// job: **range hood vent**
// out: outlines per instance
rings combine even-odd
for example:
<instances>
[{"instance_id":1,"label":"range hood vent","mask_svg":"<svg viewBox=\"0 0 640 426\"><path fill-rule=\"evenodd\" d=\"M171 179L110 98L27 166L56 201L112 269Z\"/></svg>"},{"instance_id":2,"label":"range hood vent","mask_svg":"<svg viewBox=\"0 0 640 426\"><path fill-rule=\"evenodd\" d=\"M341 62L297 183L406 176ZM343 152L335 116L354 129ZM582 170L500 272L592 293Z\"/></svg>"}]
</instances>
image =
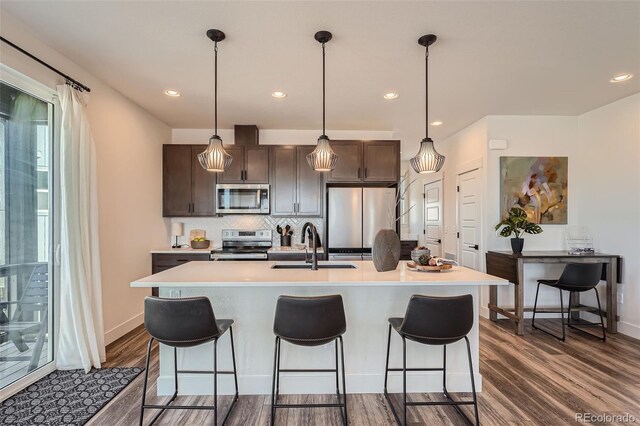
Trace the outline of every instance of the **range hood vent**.
<instances>
[{"instance_id":1,"label":"range hood vent","mask_svg":"<svg viewBox=\"0 0 640 426\"><path fill-rule=\"evenodd\" d=\"M259 144L259 128L255 125L234 125L234 137L236 146L255 146Z\"/></svg>"}]
</instances>

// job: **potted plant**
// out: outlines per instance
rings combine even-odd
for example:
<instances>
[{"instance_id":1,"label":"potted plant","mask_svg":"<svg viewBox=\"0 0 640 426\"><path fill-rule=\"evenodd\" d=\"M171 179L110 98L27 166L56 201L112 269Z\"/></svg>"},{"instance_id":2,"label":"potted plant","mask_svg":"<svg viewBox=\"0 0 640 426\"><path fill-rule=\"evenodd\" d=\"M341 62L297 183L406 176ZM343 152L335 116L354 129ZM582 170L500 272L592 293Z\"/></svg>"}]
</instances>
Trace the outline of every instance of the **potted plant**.
<instances>
[{"instance_id":1,"label":"potted plant","mask_svg":"<svg viewBox=\"0 0 640 426\"><path fill-rule=\"evenodd\" d=\"M518 254L522 252L524 243L522 236L524 233L533 234L538 234L544 231L542 229L538 224L528 221L526 212L522 209L517 207L513 207L508 211L508 216L495 226L495 230L502 228L500 231L500 235L505 238L513 235L511 242L513 253Z\"/></svg>"}]
</instances>

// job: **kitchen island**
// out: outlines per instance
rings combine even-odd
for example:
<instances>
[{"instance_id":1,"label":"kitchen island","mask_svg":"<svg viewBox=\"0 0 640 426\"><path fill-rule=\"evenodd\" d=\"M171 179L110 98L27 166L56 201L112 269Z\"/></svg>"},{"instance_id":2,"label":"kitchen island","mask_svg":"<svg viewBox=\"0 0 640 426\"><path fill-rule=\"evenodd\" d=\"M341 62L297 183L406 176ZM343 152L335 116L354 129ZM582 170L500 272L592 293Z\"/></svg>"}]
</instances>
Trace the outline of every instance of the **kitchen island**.
<instances>
[{"instance_id":1,"label":"kitchen island","mask_svg":"<svg viewBox=\"0 0 640 426\"><path fill-rule=\"evenodd\" d=\"M461 267L446 272L430 273L411 271L403 261L394 271L378 273L370 261L337 262L321 262L321 266L348 265L349 269L299 269L304 263L257 261L236 261L218 262L194 261L132 282L131 287L159 287L160 297L182 297L205 296L210 299L217 318L233 318L240 394L269 394L271 390L274 342L272 327L277 298L281 295L310 296L341 293L344 301L348 329L344 336L348 393L382 393L389 317L403 317L411 294L450 296L469 294L473 295L475 318L479 311L479 287L489 285L508 285L506 280ZM334 361L333 343L317 348L301 347L282 343L282 368L332 368ZM281 393L335 393L335 379L331 374L311 373L282 375ZM447 386L450 391L471 391L465 342L458 342L447 347ZM178 369L213 370L212 342L198 347L178 350ZM408 341L407 367L440 367L442 362L442 348L423 345ZM182 374L179 378L180 395L207 395L213 393L213 382L211 376ZM173 350L160 344L160 376L158 380L158 393L165 396L173 393ZM412 392L436 392L442 389L442 374L437 372L421 372L408 375L408 389ZM482 381L479 372L479 328L477 320L469 334L477 388L481 391ZM224 335L220 340L218 361L219 369L230 369L231 363L228 336ZM393 333L391 346L390 367L401 366L402 345L400 336ZM401 373L390 373L389 392L398 392L401 388ZM219 392L232 393L231 377L222 375L219 379ZM288 265L298 265L293 269L288 269Z\"/></svg>"}]
</instances>

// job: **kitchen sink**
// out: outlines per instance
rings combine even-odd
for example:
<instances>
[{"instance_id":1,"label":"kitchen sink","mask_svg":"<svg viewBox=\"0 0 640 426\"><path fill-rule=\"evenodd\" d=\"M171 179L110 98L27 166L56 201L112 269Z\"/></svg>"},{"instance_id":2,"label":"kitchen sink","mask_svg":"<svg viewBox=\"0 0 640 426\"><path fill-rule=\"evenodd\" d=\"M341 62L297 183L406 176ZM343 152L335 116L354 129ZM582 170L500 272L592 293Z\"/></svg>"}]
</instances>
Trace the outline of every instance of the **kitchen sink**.
<instances>
[{"instance_id":1,"label":"kitchen sink","mask_svg":"<svg viewBox=\"0 0 640 426\"><path fill-rule=\"evenodd\" d=\"M312 265L309 263L277 263L273 265L272 264L271 269L311 269ZM347 263L318 263L318 269L356 269L355 265Z\"/></svg>"}]
</instances>

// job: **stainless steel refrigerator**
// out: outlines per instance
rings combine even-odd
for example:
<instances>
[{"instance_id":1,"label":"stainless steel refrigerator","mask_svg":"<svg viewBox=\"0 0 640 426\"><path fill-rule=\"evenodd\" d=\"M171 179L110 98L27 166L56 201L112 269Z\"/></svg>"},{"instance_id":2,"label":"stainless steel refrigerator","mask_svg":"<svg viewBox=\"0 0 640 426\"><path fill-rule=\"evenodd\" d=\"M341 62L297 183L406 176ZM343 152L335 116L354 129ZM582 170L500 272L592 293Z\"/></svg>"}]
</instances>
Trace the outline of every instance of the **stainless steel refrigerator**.
<instances>
[{"instance_id":1,"label":"stainless steel refrigerator","mask_svg":"<svg viewBox=\"0 0 640 426\"><path fill-rule=\"evenodd\" d=\"M329 255L329 260L371 260L371 251L375 236L380 229L396 229L395 188L331 187L328 192L328 220L327 247ZM389 206L393 212L389 216Z\"/></svg>"}]
</instances>

